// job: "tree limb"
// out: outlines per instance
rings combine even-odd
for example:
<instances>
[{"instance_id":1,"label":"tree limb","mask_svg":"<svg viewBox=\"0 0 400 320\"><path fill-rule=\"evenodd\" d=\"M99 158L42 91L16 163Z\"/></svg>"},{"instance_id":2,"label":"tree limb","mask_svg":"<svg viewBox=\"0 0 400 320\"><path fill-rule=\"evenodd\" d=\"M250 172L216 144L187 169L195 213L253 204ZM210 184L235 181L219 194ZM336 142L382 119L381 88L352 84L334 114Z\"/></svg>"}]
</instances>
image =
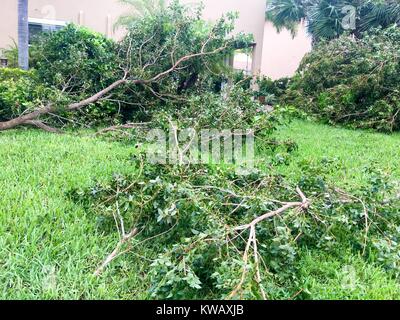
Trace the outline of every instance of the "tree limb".
<instances>
[{"instance_id":1,"label":"tree limb","mask_svg":"<svg viewBox=\"0 0 400 320\"><path fill-rule=\"evenodd\" d=\"M159 80L179 69L183 63L194 58L203 56L216 54L226 49L228 45L226 44L223 46L210 51L205 51L206 45L210 42L212 35L208 40L204 42L200 52L189 54L180 58L168 69L148 79L128 79L129 71L126 69L124 76L107 87L93 95L81 101L70 104L64 109L67 111L75 111L87 106L98 101L118 87L125 84L131 84L135 85L140 84L149 84ZM29 124L30 121L38 119L40 116L51 113L57 113L57 107L51 103L46 106L37 109L32 112L28 113L7 121L0 122L0 131L7 130L25 124Z\"/></svg>"},{"instance_id":2,"label":"tree limb","mask_svg":"<svg viewBox=\"0 0 400 320\"><path fill-rule=\"evenodd\" d=\"M111 252L99 267L98 267L94 273L94 276L100 276L100 275L108 265L110 263L116 258L118 257L123 245L130 241L132 238L136 236L138 232L138 228L134 228L130 233L126 235L120 240L115 248L112 253Z\"/></svg>"},{"instance_id":3,"label":"tree limb","mask_svg":"<svg viewBox=\"0 0 400 320\"><path fill-rule=\"evenodd\" d=\"M35 120L29 120L25 122L25 124L32 125L44 130L51 133L56 133L61 134L62 132L62 131L56 128L51 127L47 125L41 121Z\"/></svg>"},{"instance_id":4,"label":"tree limb","mask_svg":"<svg viewBox=\"0 0 400 320\"><path fill-rule=\"evenodd\" d=\"M249 223L235 228L232 230L239 231L250 230L249 237L247 241L245 250L243 256L243 261L244 265L241 278L238 284L228 297L231 298L235 297L242 287L244 283L248 271L248 267L249 253L251 247L253 247L253 251L255 268L255 273L256 281L259 286L261 294L264 300L266 299L266 295L261 285L261 276L259 264L259 257L257 244L256 229L257 224L265 220L281 214L282 213L292 208L298 208L302 210L308 210L310 205L310 201L306 197L299 187L297 187L296 190L302 201L300 202L288 202L278 209L274 211L269 212L255 219Z\"/></svg>"}]
</instances>

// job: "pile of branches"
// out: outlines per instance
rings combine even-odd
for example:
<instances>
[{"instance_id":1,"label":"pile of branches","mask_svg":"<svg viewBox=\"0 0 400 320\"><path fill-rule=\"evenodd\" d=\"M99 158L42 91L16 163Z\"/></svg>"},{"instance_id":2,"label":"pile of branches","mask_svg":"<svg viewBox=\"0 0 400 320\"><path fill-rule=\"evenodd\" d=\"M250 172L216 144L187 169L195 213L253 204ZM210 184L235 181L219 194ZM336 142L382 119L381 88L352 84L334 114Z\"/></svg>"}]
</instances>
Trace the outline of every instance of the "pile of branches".
<instances>
[{"instance_id":1,"label":"pile of branches","mask_svg":"<svg viewBox=\"0 0 400 320\"><path fill-rule=\"evenodd\" d=\"M147 263L149 272L146 279L152 283L149 294L154 298L195 299L213 298L244 299L258 299L289 298L301 291L301 280L297 271L298 257L302 250L325 250L331 254L335 251L334 247L349 248L365 257L378 256L383 266L395 274L400 274L400 258L396 255L398 234L400 200L398 194L398 186L391 184L384 173L371 169L368 174L370 178L363 189L354 194L326 185L323 180L333 164L321 163L307 166L301 179L296 183L287 181L280 175L255 169L249 175L238 175L232 167L213 165L150 165L139 152L134 159L137 169L131 176L115 175L109 183L98 183L88 190L75 190L72 194L75 200L86 204L89 209L102 217L102 228L106 230L117 230L120 238L113 252L105 254L106 258L93 270L96 276L105 276L118 271L114 267L127 255L140 255L142 251L151 252L141 263Z\"/></svg>"},{"instance_id":2,"label":"pile of branches","mask_svg":"<svg viewBox=\"0 0 400 320\"><path fill-rule=\"evenodd\" d=\"M370 128L388 132L400 130L400 58L399 54L400 32L399 27L395 26L387 29L371 31L359 39L345 35L335 40L320 43L304 58L296 76L292 79L286 92L281 99L282 103L291 104L330 123L337 124L343 124L357 128Z\"/></svg>"}]
</instances>

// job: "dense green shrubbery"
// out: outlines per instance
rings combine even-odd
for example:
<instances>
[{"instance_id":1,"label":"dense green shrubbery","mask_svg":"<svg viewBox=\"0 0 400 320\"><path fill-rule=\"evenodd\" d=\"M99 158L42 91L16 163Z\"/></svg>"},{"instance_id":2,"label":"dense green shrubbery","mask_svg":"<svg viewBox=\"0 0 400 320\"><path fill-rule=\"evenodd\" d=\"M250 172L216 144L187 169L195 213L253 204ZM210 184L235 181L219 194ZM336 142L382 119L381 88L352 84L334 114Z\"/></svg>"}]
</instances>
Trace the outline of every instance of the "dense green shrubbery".
<instances>
[{"instance_id":1,"label":"dense green shrubbery","mask_svg":"<svg viewBox=\"0 0 400 320\"><path fill-rule=\"evenodd\" d=\"M398 27L393 27L385 30L376 30L364 35L362 39L354 39L348 36L343 36L338 39L318 44L311 53L304 58L296 76L292 80L288 90L284 96L283 101L316 115L320 118L331 123L341 123L350 125L357 128L372 128L384 131L394 131L400 129L400 59L399 53L400 47L400 31Z\"/></svg>"},{"instance_id":2,"label":"dense green shrubbery","mask_svg":"<svg viewBox=\"0 0 400 320\"><path fill-rule=\"evenodd\" d=\"M38 38L33 47L34 54L32 55L31 67L37 71L38 76L46 86L53 86L70 93L74 93L79 91L82 95L89 93L95 93L111 83L116 77L115 70L118 63L117 54L117 46L115 42L102 35L89 30L84 27L79 27L71 24L57 32L44 33Z\"/></svg>"},{"instance_id":3,"label":"dense green shrubbery","mask_svg":"<svg viewBox=\"0 0 400 320\"><path fill-rule=\"evenodd\" d=\"M118 45L112 40L108 39L104 36L86 28L70 24L57 32L45 33L36 38L35 42L31 49L31 67L36 70L38 77L43 85L54 89L61 93L65 99L58 102L61 106L72 101L79 101L103 89L119 78L122 71L118 69ZM69 118L75 123L84 123L88 125L111 121L118 114L118 104L105 101L101 101L89 106L77 115L73 114L63 114L62 116Z\"/></svg>"},{"instance_id":4,"label":"dense green shrubbery","mask_svg":"<svg viewBox=\"0 0 400 320\"><path fill-rule=\"evenodd\" d=\"M29 109L36 107L41 101L47 90L39 84L39 79L35 71L25 71L18 69L0 68L0 121L9 119L17 116Z\"/></svg>"}]
</instances>

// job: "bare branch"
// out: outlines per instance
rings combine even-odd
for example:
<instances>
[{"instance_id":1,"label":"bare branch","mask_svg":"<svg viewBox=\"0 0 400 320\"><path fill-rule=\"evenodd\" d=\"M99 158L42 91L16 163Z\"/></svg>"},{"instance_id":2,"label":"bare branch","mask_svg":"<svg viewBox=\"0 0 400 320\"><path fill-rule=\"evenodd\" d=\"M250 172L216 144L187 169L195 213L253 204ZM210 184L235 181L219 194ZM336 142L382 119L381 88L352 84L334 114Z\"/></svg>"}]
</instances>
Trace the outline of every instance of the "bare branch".
<instances>
[{"instance_id":1,"label":"bare branch","mask_svg":"<svg viewBox=\"0 0 400 320\"><path fill-rule=\"evenodd\" d=\"M47 125L41 121L35 120L28 120L30 121L26 121L25 124L32 125L44 130L48 132L54 133L58 133L58 134L62 133L62 131L56 128L51 127Z\"/></svg>"},{"instance_id":2,"label":"bare branch","mask_svg":"<svg viewBox=\"0 0 400 320\"><path fill-rule=\"evenodd\" d=\"M112 253L108 255L106 259L103 262L96 270L94 273L94 276L100 276L101 274L108 265L110 263L117 257L118 257L123 245L130 241L132 238L136 236L138 232L138 228L134 228L130 233L125 236L120 240L115 248Z\"/></svg>"},{"instance_id":3,"label":"bare branch","mask_svg":"<svg viewBox=\"0 0 400 320\"><path fill-rule=\"evenodd\" d=\"M261 276L259 264L259 259L257 243L256 232L256 228L257 224L265 220L281 214L282 213L292 208L298 208L303 210L307 210L310 205L310 201L306 197L299 187L297 187L296 191L302 199L302 202L288 202L280 208L274 211L269 212L255 219L248 224L237 227L232 230L237 231L243 231L249 229L249 237L247 241L246 248L243 255L243 259L244 265L241 278L238 284L228 297L231 298L235 297L242 287L244 283L247 274L248 264L248 256L251 246L253 246L254 261L256 273L255 276L260 289L261 294L264 300L266 299L266 295L261 285Z\"/></svg>"}]
</instances>

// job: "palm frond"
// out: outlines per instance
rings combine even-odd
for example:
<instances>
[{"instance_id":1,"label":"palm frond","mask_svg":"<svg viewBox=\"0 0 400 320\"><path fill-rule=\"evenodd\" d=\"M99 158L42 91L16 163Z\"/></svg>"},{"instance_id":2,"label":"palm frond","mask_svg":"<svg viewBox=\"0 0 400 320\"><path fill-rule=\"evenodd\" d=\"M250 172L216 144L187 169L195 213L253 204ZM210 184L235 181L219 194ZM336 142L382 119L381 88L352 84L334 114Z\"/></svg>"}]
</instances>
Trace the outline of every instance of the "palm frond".
<instances>
[{"instance_id":1,"label":"palm frond","mask_svg":"<svg viewBox=\"0 0 400 320\"><path fill-rule=\"evenodd\" d=\"M166 8L166 0L118 0L123 6L127 7L127 12L121 16L120 16L115 25L115 27L128 27L138 19L150 15L154 15L162 10Z\"/></svg>"},{"instance_id":2,"label":"palm frond","mask_svg":"<svg viewBox=\"0 0 400 320\"><path fill-rule=\"evenodd\" d=\"M271 0L268 4L266 12L266 19L272 22L279 32L283 29L287 29L291 31L294 36L296 32L297 25L306 17L304 2L306 1L298 0Z\"/></svg>"}]
</instances>

